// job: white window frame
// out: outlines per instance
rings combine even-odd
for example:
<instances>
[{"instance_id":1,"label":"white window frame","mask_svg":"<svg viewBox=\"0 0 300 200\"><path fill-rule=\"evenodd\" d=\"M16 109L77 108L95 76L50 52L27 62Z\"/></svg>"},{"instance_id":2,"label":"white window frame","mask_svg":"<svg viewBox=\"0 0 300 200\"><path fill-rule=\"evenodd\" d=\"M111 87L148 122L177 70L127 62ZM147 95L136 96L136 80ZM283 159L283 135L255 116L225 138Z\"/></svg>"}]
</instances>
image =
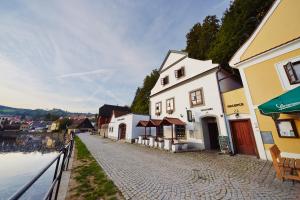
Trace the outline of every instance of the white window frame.
<instances>
[{"instance_id":1,"label":"white window frame","mask_svg":"<svg viewBox=\"0 0 300 200\"><path fill-rule=\"evenodd\" d=\"M155 104L155 115L160 115L162 112L162 102L161 101L156 103ZM159 107L159 109L156 108Z\"/></svg>"},{"instance_id":2,"label":"white window frame","mask_svg":"<svg viewBox=\"0 0 300 200\"><path fill-rule=\"evenodd\" d=\"M171 98L166 99L166 111L168 114L172 114L175 110L175 98L173 97ZM168 109L168 101L171 100L172 100L173 104L173 105L172 109Z\"/></svg>"},{"instance_id":3,"label":"white window frame","mask_svg":"<svg viewBox=\"0 0 300 200\"><path fill-rule=\"evenodd\" d=\"M292 84L290 82L287 74L286 73L284 66L285 65L289 62L295 62L300 61L300 56L298 56L296 57L290 58L277 63L275 65L276 70L281 83L283 89L286 90L290 90L295 88L299 86L300 84L300 83Z\"/></svg>"}]
</instances>

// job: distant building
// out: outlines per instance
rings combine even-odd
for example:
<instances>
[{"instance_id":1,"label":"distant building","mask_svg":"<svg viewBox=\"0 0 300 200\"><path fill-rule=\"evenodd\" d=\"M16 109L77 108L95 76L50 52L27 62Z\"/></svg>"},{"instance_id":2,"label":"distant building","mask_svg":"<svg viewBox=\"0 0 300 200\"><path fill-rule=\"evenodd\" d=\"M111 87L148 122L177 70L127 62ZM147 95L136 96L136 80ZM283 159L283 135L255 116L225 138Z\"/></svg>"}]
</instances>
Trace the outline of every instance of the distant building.
<instances>
[{"instance_id":1,"label":"distant building","mask_svg":"<svg viewBox=\"0 0 300 200\"><path fill-rule=\"evenodd\" d=\"M111 119L113 112L120 114L126 114L130 113L130 108L126 106L121 106L104 104L104 105L99 108L98 118L97 123L98 133L101 135L105 134L106 130L107 130L108 124L111 120Z\"/></svg>"},{"instance_id":2,"label":"distant building","mask_svg":"<svg viewBox=\"0 0 300 200\"><path fill-rule=\"evenodd\" d=\"M73 120L71 125L68 127L68 131L69 135L72 131L75 133L86 131L92 131L94 128L91 123L89 119L87 118L83 119L81 119Z\"/></svg>"},{"instance_id":3,"label":"distant building","mask_svg":"<svg viewBox=\"0 0 300 200\"><path fill-rule=\"evenodd\" d=\"M108 130L106 135L110 138L112 139L119 140L124 140L128 142L132 142L133 140L139 136L144 134L144 128L136 126L140 120L149 120L149 115L142 115L130 113L128 113L113 111L113 113L109 124L108 125Z\"/></svg>"},{"instance_id":4,"label":"distant building","mask_svg":"<svg viewBox=\"0 0 300 200\"><path fill-rule=\"evenodd\" d=\"M58 131L60 126L60 119L53 121L50 127L49 127L51 132Z\"/></svg>"},{"instance_id":5,"label":"distant building","mask_svg":"<svg viewBox=\"0 0 300 200\"><path fill-rule=\"evenodd\" d=\"M25 122L26 123L22 123L20 126L20 130L25 131L29 129L29 124Z\"/></svg>"}]
</instances>

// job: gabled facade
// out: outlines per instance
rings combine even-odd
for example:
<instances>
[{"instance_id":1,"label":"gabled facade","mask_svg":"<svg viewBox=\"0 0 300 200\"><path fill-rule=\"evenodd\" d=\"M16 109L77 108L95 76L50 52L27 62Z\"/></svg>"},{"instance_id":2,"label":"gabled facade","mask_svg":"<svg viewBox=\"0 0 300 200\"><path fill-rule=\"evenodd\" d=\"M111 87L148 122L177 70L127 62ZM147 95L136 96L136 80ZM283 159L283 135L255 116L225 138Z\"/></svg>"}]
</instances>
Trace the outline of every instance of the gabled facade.
<instances>
[{"instance_id":1,"label":"gabled facade","mask_svg":"<svg viewBox=\"0 0 300 200\"><path fill-rule=\"evenodd\" d=\"M229 141L226 124L223 111L217 77L218 68L218 64L214 64L211 60L203 61L190 58L185 52L175 51L169 51L160 68L160 77L151 91L150 102L150 113L152 119L163 119L164 117L177 118L186 123L184 127L175 126L173 131L180 139L188 142L188 148L193 149L217 149L225 151L229 151ZM164 137L171 138L172 131L170 127L162 127ZM155 133L157 129L153 129L151 133Z\"/></svg>"},{"instance_id":2,"label":"gabled facade","mask_svg":"<svg viewBox=\"0 0 300 200\"><path fill-rule=\"evenodd\" d=\"M99 108L98 118L97 121L98 132L101 136L101 133L105 134L105 133L107 129L107 125L110 121L113 113L113 111L123 113L125 114L130 113L130 108L126 106L121 106L104 104L104 105ZM102 135L104 136L106 135Z\"/></svg>"},{"instance_id":3,"label":"gabled facade","mask_svg":"<svg viewBox=\"0 0 300 200\"><path fill-rule=\"evenodd\" d=\"M80 119L72 120L72 122L70 126L68 126L68 133L69 133L73 131L75 133L82 131L90 131L94 130L94 128L91 123L89 119L87 118L83 118L85 119Z\"/></svg>"},{"instance_id":4,"label":"gabled facade","mask_svg":"<svg viewBox=\"0 0 300 200\"><path fill-rule=\"evenodd\" d=\"M259 111L258 107L268 101L286 92L294 89L300 86L300 28L299 24L300 14L300 1L294 0L277 0L273 5L261 23L248 40L239 49L232 58L229 64L233 67L239 69L244 86L246 96L256 143L260 158L265 159L271 159L269 148L275 143L283 153L287 156L300 158L300 140L297 132L300 132L300 120L299 113L285 114L280 114L280 117L273 116L274 120L269 116L264 115Z\"/></svg>"}]
</instances>

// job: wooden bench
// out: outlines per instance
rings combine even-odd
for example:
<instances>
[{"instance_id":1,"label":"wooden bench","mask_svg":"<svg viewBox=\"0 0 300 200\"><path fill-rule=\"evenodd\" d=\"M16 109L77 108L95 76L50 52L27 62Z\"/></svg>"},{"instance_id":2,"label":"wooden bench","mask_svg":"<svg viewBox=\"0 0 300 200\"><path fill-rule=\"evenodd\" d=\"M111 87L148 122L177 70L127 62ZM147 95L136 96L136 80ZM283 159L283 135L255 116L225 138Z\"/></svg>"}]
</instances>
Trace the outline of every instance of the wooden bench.
<instances>
[{"instance_id":1,"label":"wooden bench","mask_svg":"<svg viewBox=\"0 0 300 200\"><path fill-rule=\"evenodd\" d=\"M279 148L278 149L277 145L273 145L270 149L271 157L272 155L273 165L274 166L276 173L276 177L281 180L286 180L284 179L291 180L296 180L300 181L300 159L288 158L282 157Z\"/></svg>"}]
</instances>

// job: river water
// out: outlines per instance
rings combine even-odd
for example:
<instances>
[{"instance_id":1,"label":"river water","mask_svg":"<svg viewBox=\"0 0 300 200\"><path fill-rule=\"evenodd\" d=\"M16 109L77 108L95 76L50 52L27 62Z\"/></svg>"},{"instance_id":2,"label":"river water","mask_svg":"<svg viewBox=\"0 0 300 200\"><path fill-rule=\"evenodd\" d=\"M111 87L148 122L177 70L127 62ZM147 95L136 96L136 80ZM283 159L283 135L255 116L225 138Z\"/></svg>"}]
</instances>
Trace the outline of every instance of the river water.
<instances>
[{"instance_id":1,"label":"river water","mask_svg":"<svg viewBox=\"0 0 300 200\"><path fill-rule=\"evenodd\" d=\"M23 134L15 137L2 137L0 132L0 200L6 200L25 184L29 181L57 155L59 154L57 150L59 143L57 138L54 139L50 136ZM36 199L42 199L44 195L47 191L51 183L54 173L55 165L52 165L50 169L44 174L40 178L22 197L21 199L35 200Z\"/></svg>"}]
</instances>

